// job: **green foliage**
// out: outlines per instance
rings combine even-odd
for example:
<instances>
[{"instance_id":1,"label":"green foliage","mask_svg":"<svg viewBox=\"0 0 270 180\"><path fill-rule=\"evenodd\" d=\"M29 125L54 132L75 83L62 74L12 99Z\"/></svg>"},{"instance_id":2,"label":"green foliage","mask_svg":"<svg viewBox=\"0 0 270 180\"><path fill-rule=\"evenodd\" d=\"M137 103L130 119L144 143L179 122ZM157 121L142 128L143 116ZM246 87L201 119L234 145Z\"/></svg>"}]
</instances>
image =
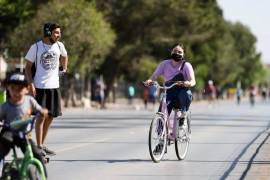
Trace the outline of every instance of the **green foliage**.
<instances>
[{"instance_id":1,"label":"green foliage","mask_svg":"<svg viewBox=\"0 0 270 180\"><path fill-rule=\"evenodd\" d=\"M64 42L70 55L70 66L73 72L78 71L82 72L94 70L104 75L109 88L115 78L121 77L129 81L141 81L149 77L161 60L169 58L171 48L177 43L184 43L186 59L194 66L197 84L196 88L201 89L209 79L214 80L215 84L224 87L235 86L237 81L241 81L243 87L247 87L252 83L265 82L266 72L260 60L260 55L255 48L256 38L247 27L240 23L232 23L225 20L216 0L201 1L193 0L168 0L164 1L150 0L79 0L75 3L71 0L54 0L40 6L36 14L34 13L37 7L28 1L17 0L13 1L7 0L0 0L1 17L9 17L6 21L0 24L1 40L15 27L18 20L18 26L8 42L12 55L17 56L26 52L32 43L42 36L42 27L45 21L57 21L62 27ZM34 16L30 21L26 21L30 16Z\"/></svg>"},{"instance_id":2,"label":"green foliage","mask_svg":"<svg viewBox=\"0 0 270 180\"><path fill-rule=\"evenodd\" d=\"M49 2L48 4L42 6L35 17L26 23L22 24L15 30L14 34L11 38L10 45L12 51L14 55L18 55L22 52L25 53L33 42L35 42L38 38L43 36L43 24L47 22L56 22L60 24L62 31L62 41L64 42L69 54L69 70L72 72L78 72L85 73L86 69L90 70L97 68L114 45L115 34L111 29L109 24L104 20L102 14L96 10L93 4L80 0L75 3L71 0L64 1L58 0Z\"/></svg>"},{"instance_id":3,"label":"green foliage","mask_svg":"<svg viewBox=\"0 0 270 180\"><path fill-rule=\"evenodd\" d=\"M13 28L22 23L23 23L30 17L34 14L35 10L34 6L31 2L33 1L29 0L0 0L0 48L4 48L4 40L5 42L7 36L12 33L13 29Z\"/></svg>"},{"instance_id":4,"label":"green foliage","mask_svg":"<svg viewBox=\"0 0 270 180\"><path fill-rule=\"evenodd\" d=\"M248 28L240 23L233 24L224 20L222 13L215 0L208 1L184 0L174 0L160 1L150 0L146 1L142 0L132 1L126 0L120 1L108 0L100 0L96 2L98 9L103 12L117 34L118 37L115 50L110 56L118 70L111 73L117 77L124 75L127 79L135 81L134 71L140 75L139 79L149 77L149 71L146 70L144 66L152 60L154 65L159 63L161 59L165 59L169 57L169 50L175 44L180 42L184 44L187 59L191 62L195 70L198 89L202 88L206 82L210 79L214 80L215 84L225 87L235 83L239 80L243 81L243 86L247 86L255 80L259 81L264 74L260 60L260 56L256 51L255 46L256 40ZM150 57L147 60L141 57Z\"/></svg>"},{"instance_id":5,"label":"green foliage","mask_svg":"<svg viewBox=\"0 0 270 180\"><path fill-rule=\"evenodd\" d=\"M157 66L158 64L153 58L152 56L147 56L143 57L138 62L140 63L136 63L133 74L134 74L134 78L133 81L143 81L147 78L151 78L150 77Z\"/></svg>"}]
</instances>

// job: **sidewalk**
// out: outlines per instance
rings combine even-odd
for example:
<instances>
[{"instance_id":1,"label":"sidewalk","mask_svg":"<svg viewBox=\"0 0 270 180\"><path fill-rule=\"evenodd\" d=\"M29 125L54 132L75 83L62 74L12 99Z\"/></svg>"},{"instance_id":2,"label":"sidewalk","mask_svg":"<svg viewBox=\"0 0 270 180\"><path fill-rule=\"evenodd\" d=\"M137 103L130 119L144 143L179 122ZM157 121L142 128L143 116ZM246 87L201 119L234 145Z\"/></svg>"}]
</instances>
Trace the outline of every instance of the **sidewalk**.
<instances>
[{"instance_id":1,"label":"sidewalk","mask_svg":"<svg viewBox=\"0 0 270 180\"><path fill-rule=\"evenodd\" d=\"M270 135L270 130L268 129L262 136L262 137L256 146L256 148L250 150L253 151L253 157L251 157L250 161L246 163L247 167L249 166L249 169L245 169L248 170L245 179L255 180L253 179L266 180L270 180Z\"/></svg>"},{"instance_id":2,"label":"sidewalk","mask_svg":"<svg viewBox=\"0 0 270 180\"><path fill-rule=\"evenodd\" d=\"M105 104L105 109L101 109L97 103L95 102L91 102L91 107L89 102L87 105L83 107L79 106L80 107L73 107L63 108L63 111L76 110L83 110L81 109L93 111L112 110L138 110L136 111L143 110L155 110L157 109L159 105L159 101L156 101L155 106L153 103L149 102L148 102L147 107L146 109L143 100L138 98L134 99L133 100L132 104L129 104L128 99L124 98L120 98L122 99L117 99L116 103L108 102ZM201 105L208 105L208 102L204 100L200 100L202 101L193 101L192 104Z\"/></svg>"}]
</instances>

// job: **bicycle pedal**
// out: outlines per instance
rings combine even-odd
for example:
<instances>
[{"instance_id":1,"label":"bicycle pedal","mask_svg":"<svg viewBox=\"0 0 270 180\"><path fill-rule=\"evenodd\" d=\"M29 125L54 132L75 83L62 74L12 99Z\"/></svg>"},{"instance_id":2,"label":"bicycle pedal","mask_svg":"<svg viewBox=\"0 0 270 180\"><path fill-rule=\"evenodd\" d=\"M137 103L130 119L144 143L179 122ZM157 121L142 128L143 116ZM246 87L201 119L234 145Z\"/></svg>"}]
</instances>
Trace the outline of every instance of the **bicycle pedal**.
<instances>
[{"instance_id":1,"label":"bicycle pedal","mask_svg":"<svg viewBox=\"0 0 270 180\"><path fill-rule=\"evenodd\" d=\"M50 159L51 158L47 157L46 158L47 163L49 163Z\"/></svg>"},{"instance_id":2,"label":"bicycle pedal","mask_svg":"<svg viewBox=\"0 0 270 180\"><path fill-rule=\"evenodd\" d=\"M50 159L49 157L44 157L43 160L45 164L49 163Z\"/></svg>"}]
</instances>

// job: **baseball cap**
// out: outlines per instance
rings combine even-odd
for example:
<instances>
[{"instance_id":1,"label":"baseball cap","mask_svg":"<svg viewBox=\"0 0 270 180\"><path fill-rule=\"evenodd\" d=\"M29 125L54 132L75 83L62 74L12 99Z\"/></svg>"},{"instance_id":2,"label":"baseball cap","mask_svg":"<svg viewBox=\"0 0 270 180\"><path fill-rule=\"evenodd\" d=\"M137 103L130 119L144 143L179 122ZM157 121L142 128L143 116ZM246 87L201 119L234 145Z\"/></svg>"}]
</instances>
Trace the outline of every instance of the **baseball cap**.
<instances>
[{"instance_id":1,"label":"baseball cap","mask_svg":"<svg viewBox=\"0 0 270 180\"><path fill-rule=\"evenodd\" d=\"M29 84L27 80L25 75L21 73L15 73L11 74L11 75L7 77L5 84L7 85L10 84L16 84L21 85L28 86Z\"/></svg>"}]
</instances>

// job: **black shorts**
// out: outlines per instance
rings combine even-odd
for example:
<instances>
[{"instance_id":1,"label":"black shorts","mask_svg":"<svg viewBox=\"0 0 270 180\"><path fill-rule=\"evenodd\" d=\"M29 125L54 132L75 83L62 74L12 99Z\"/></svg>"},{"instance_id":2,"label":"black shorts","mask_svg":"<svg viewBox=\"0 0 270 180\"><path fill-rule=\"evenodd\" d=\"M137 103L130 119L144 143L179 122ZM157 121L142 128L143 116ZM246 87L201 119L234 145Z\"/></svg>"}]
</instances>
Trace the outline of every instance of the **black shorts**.
<instances>
[{"instance_id":1,"label":"black shorts","mask_svg":"<svg viewBox=\"0 0 270 180\"><path fill-rule=\"evenodd\" d=\"M49 113L50 116L55 117L60 116L62 115L61 108L61 94L59 88L53 89L40 89L36 88L36 99L39 104L43 107L48 109Z\"/></svg>"}]
</instances>

